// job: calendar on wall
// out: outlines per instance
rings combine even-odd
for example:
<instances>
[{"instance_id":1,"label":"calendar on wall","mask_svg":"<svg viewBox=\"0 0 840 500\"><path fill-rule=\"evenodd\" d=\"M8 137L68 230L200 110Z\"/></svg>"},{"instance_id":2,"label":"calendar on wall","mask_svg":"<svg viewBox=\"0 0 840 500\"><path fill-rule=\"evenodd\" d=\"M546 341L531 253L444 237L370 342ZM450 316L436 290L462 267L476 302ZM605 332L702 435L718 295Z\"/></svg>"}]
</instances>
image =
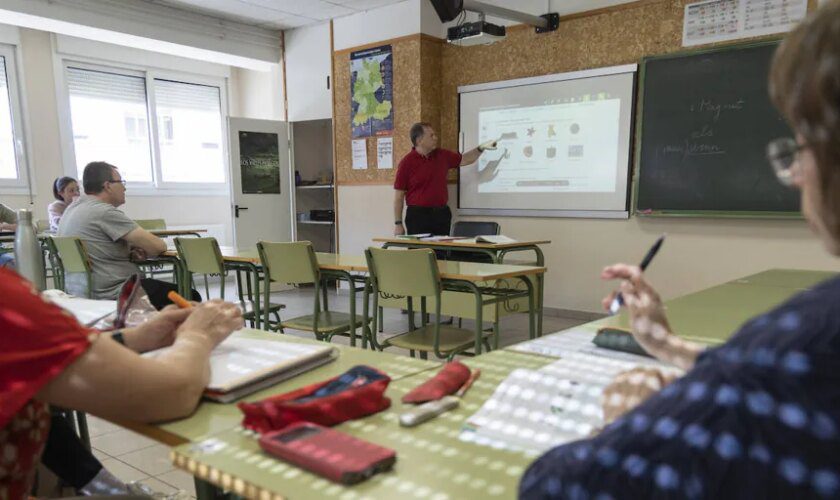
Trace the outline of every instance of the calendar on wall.
<instances>
[{"instance_id":1,"label":"calendar on wall","mask_svg":"<svg viewBox=\"0 0 840 500\"><path fill-rule=\"evenodd\" d=\"M707 0L685 5L683 35L683 46L691 46L785 32L791 29L807 15L808 0Z\"/></svg>"}]
</instances>

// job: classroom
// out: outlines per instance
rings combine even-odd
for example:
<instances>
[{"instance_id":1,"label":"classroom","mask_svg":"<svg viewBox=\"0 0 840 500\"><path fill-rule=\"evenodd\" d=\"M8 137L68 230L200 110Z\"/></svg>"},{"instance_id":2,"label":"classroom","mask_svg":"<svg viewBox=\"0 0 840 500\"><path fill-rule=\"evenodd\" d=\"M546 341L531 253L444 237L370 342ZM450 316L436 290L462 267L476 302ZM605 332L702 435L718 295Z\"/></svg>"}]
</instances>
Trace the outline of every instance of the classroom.
<instances>
[{"instance_id":1,"label":"classroom","mask_svg":"<svg viewBox=\"0 0 840 500\"><path fill-rule=\"evenodd\" d=\"M840 497L840 395L833 370L840 353L840 201L840 0L0 0L0 499L103 497L175 499L288 499L835 498Z\"/></svg>"}]
</instances>

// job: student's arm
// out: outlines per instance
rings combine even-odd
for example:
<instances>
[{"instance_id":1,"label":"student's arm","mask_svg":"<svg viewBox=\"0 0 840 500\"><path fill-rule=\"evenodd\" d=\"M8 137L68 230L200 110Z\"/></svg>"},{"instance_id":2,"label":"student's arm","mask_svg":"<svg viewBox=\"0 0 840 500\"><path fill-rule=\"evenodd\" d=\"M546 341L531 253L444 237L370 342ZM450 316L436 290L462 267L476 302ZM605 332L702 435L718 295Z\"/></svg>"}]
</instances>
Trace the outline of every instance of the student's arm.
<instances>
[{"instance_id":1,"label":"student's arm","mask_svg":"<svg viewBox=\"0 0 840 500\"><path fill-rule=\"evenodd\" d=\"M0 230L8 231L12 231L16 230L17 226L16 221L16 213L5 205L0 204Z\"/></svg>"},{"instance_id":2,"label":"student's arm","mask_svg":"<svg viewBox=\"0 0 840 500\"><path fill-rule=\"evenodd\" d=\"M209 379L209 355L213 348L233 331L243 326L241 311L234 304L219 302L208 302L197 307L178 330L174 344L166 354L154 359L144 358L114 341L106 334L100 335L88 350L39 391L35 399L55 405L87 412L107 419L152 422L184 417L191 413L197 404Z\"/></svg>"},{"instance_id":3,"label":"student's arm","mask_svg":"<svg viewBox=\"0 0 840 500\"><path fill-rule=\"evenodd\" d=\"M142 228L138 227L123 236L123 237L129 244L132 247L141 249L147 256L154 257L159 255L167 250L166 243L160 238Z\"/></svg>"},{"instance_id":4,"label":"student's arm","mask_svg":"<svg viewBox=\"0 0 840 500\"><path fill-rule=\"evenodd\" d=\"M402 221L403 213L403 208L405 197L405 191L397 189L395 189L393 210L394 216L394 221ZM394 229L394 236L405 234L405 227L403 223L395 224Z\"/></svg>"}]
</instances>

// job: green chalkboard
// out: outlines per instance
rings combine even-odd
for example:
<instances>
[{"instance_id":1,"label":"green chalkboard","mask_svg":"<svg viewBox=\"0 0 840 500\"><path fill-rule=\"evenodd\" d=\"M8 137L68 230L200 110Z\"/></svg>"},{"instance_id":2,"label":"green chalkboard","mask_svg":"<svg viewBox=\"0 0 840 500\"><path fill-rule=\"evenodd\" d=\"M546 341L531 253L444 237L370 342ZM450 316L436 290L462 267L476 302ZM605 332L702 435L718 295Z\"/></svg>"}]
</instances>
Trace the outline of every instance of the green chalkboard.
<instances>
[{"instance_id":1,"label":"green chalkboard","mask_svg":"<svg viewBox=\"0 0 840 500\"><path fill-rule=\"evenodd\" d=\"M778 41L648 58L643 61L642 71L640 132L637 150L636 211L638 215L759 216L799 216L799 193L778 183L765 155L766 144L774 138L793 135L791 130L769 100L767 80L772 56Z\"/></svg>"}]
</instances>

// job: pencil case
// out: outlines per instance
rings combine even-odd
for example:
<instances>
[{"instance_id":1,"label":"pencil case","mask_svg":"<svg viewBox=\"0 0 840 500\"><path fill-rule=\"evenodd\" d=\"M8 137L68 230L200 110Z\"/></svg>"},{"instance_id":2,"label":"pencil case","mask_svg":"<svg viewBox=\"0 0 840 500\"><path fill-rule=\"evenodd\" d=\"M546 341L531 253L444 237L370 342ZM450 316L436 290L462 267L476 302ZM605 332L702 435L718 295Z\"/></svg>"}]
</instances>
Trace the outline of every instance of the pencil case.
<instances>
[{"instance_id":1,"label":"pencil case","mask_svg":"<svg viewBox=\"0 0 840 500\"><path fill-rule=\"evenodd\" d=\"M592 341L595 345L602 348L650 357L651 357L635 339L630 331L614 328L600 328L597 332Z\"/></svg>"}]
</instances>

